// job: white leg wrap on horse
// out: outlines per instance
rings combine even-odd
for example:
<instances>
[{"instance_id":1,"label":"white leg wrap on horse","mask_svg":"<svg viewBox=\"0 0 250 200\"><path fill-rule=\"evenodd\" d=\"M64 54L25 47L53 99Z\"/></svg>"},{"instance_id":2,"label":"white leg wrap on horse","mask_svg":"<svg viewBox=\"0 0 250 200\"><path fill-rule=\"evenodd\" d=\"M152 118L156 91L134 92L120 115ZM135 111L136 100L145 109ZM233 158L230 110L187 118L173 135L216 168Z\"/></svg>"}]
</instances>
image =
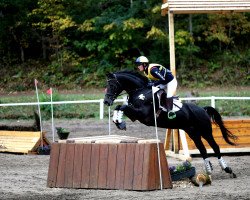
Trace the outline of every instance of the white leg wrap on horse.
<instances>
[{"instance_id":1,"label":"white leg wrap on horse","mask_svg":"<svg viewBox=\"0 0 250 200\"><path fill-rule=\"evenodd\" d=\"M205 171L206 169L207 174L211 174L212 173L212 169L210 161L207 157L205 160L204 158Z\"/></svg>"},{"instance_id":2,"label":"white leg wrap on horse","mask_svg":"<svg viewBox=\"0 0 250 200\"><path fill-rule=\"evenodd\" d=\"M114 110L113 114L113 118L112 119L114 123L117 123L118 119L118 111L116 110Z\"/></svg>"},{"instance_id":3,"label":"white leg wrap on horse","mask_svg":"<svg viewBox=\"0 0 250 200\"><path fill-rule=\"evenodd\" d=\"M222 157L219 159L218 160L220 165L223 170L227 167L228 167L226 163Z\"/></svg>"},{"instance_id":4,"label":"white leg wrap on horse","mask_svg":"<svg viewBox=\"0 0 250 200\"><path fill-rule=\"evenodd\" d=\"M118 110L114 110L113 114L113 118L112 119L114 123L121 123L122 122L123 112L124 111Z\"/></svg>"},{"instance_id":5,"label":"white leg wrap on horse","mask_svg":"<svg viewBox=\"0 0 250 200\"><path fill-rule=\"evenodd\" d=\"M118 123L121 123L122 122L123 112L124 111L119 110L117 114L117 119Z\"/></svg>"}]
</instances>

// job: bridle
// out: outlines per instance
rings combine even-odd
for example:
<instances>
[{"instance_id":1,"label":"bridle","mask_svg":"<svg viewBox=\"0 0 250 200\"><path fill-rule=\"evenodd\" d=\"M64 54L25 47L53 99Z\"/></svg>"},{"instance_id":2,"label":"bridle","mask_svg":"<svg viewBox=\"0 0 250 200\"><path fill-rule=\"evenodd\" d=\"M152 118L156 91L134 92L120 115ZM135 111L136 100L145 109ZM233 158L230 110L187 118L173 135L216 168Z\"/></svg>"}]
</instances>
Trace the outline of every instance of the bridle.
<instances>
[{"instance_id":1,"label":"bridle","mask_svg":"<svg viewBox=\"0 0 250 200\"><path fill-rule=\"evenodd\" d=\"M114 101L117 97L123 95L121 94L119 95L117 91L119 91L121 87L121 85L117 79L116 75L114 74L113 73L114 77L115 78L111 78L107 80L109 86L111 90L112 91L116 91L113 93L108 93L107 91L106 95L109 96L107 97L113 100Z\"/></svg>"}]
</instances>

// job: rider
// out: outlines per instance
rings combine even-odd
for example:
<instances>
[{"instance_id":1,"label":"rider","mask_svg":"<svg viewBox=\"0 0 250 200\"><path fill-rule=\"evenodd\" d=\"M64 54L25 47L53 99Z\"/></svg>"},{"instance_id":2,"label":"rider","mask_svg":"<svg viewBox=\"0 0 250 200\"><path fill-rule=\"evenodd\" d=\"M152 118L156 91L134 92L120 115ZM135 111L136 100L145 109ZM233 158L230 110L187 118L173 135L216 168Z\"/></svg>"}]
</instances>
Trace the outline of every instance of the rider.
<instances>
[{"instance_id":1,"label":"rider","mask_svg":"<svg viewBox=\"0 0 250 200\"><path fill-rule=\"evenodd\" d=\"M167 104L168 110L170 107L170 111L172 109L172 105L173 99L170 97L173 97L176 91L177 85L177 81L175 77L173 76L172 72L163 66L159 64L153 64L155 63L149 64L149 60L144 56L141 56L137 58L135 62L137 66L140 71L144 71L144 74L149 80L148 86L153 86L158 87L161 89L168 90L166 91L167 97Z\"/></svg>"}]
</instances>

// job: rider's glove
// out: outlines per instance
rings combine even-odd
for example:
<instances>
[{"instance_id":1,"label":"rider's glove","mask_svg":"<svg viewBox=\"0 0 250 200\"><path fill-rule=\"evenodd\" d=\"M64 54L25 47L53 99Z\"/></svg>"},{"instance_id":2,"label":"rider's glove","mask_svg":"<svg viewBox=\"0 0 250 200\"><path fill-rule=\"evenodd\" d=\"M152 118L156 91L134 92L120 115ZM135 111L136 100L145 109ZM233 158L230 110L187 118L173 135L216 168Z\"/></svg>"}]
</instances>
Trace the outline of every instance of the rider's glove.
<instances>
[{"instance_id":1,"label":"rider's glove","mask_svg":"<svg viewBox=\"0 0 250 200\"><path fill-rule=\"evenodd\" d=\"M155 85L154 84L153 82L152 82L148 82L147 87L150 88Z\"/></svg>"},{"instance_id":2,"label":"rider's glove","mask_svg":"<svg viewBox=\"0 0 250 200\"><path fill-rule=\"evenodd\" d=\"M165 85L161 85L163 84L160 85L154 86L157 87L160 89L164 89L165 87Z\"/></svg>"}]
</instances>

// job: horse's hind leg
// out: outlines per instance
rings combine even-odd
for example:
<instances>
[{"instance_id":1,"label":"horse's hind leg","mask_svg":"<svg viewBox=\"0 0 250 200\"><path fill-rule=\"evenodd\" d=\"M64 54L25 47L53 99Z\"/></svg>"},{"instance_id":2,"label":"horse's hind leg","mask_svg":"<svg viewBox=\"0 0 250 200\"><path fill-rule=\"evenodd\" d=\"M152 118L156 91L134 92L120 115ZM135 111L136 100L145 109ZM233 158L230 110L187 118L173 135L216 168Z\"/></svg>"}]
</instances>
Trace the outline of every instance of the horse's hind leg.
<instances>
[{"instance_id":1,"label":"horse's hind leg","mask_svg":"<svg viewBox=\"0 0 250 200\"><path fill-rule=\"evenodd\" d=\"M194 142L197 148L200 152L203 159L204 159L204 163L205 169L207 173L207 174L211 174L213 169L212 166L212 165L208 157L207 151L203 143L202 144L201 136L197 130L195 128L191 127L192 128L185 129L185 132L187 132L189 136Z\"/></svg>"},{"instance_id":2,"label":"horse's hind leg","mask_svg":"<svg viewBox=\"0 0 250 200\"><path fill-rule=\"evenodd\" d=\"M227 173L232 174L233 178L236 178L236 176L233 172L231 168L229 167L228 166L224 159L221 156L220 149L218 145L214 139L213 135L212 134L212 128L211 130L207 129L206 130L205 132L203 129L203 137L209 144L212 148L214 152L218 159L220 165L222 169L223 170Z\"/></svg>"}]
</instances>

